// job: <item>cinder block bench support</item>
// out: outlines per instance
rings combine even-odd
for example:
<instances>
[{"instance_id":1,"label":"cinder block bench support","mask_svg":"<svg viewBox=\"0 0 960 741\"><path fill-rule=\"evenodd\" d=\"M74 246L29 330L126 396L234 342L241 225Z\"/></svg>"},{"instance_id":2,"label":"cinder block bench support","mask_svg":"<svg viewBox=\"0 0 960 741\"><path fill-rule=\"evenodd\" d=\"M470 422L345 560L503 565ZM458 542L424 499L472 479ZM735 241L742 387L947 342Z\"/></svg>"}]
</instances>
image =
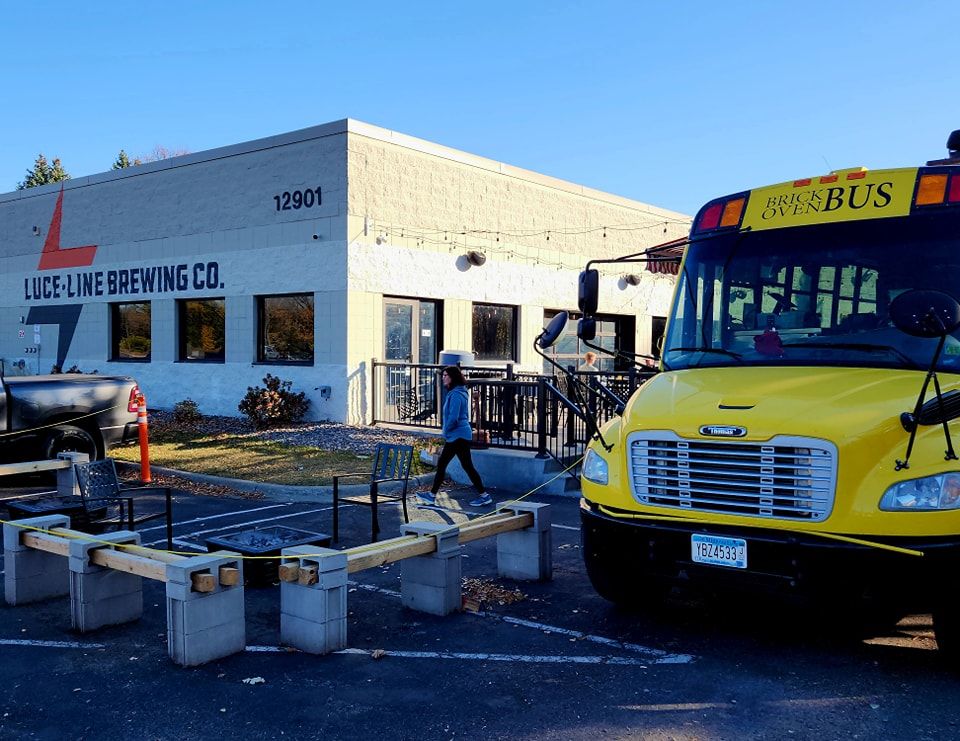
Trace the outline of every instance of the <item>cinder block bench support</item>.
<instances>
[{"instance_id":1,"label":"cinder block bench support","mask_svg":"<svg viewBox=\"0 0 960 741\"><path fill-rule=\"evenodd\" d=\"M122 624L140 619L143 611L142 576L92 564L91 551L108 548L103 542L140 545L140 534L129 531L120 531L96 536L97 542L74 540L69 543L69 565L72 627L83 634L106 626Z\"/></svg>"},{"instance_id":2,"label":"cinder block bench support","mask_svg":"<svg viewBox=\"0 0 960 741\"><path fill-rule=\"evenodd\" d=\"M184 666L198 665L244 651L246 644L242 562L236 553L218 552L189 558L166 564L167 624L168 652L174 663ZM221 567L238 569L236 584L228 585L221 584L217 576ZM196 591L193 585L193 574L211 575L209 592Z\"/></svg>"},{"instance_id":3,"label":"cinder block bench support","mask_svg":"<svg viewBox=\"0 0 960 741\"><path fill-rule=\"evenodd\" d=\"M281 549L281 643L309 653L322 655L346 648L347 642L347 553L310 546L299 546Z\"/></svg>"},{"instance_id":4,"label":"cinder block bench support","mask_svg":"<svg viewBox=\"0 0 960 741\"><path fill-rule=\"evenodd\" d=\"M439 523L415 522L402 526L402 535L435 536L437 541L435 552L401 560L401 597L403 606L416 610L442 616L460 609L462 601L461 592L461 560L462 546L458 544L459 528Z\"/></svg>"},{"instance_id":5,"label":"cinder block bench support","mask_svg":"<svg viewBox=\"0 0 960 741\"><path fill-rule=\"evenodd\" d=\"M76 464L89 463L89 455L85 453L75 452L62 452L57 455L58 460L70 461L68 467L59 469L56 473L57 479L57 496L80 496L80 491L74 466Z\"/></svg>"},{"instance_id":6,"label":"cinder block bench support","mask_svg":"<svg viewBox=\"0 0 960 741\"><path fill-rule=\"evenodd\" d=\"M66 559L57 554L41 551L22 545L21 537L24 533L69 527L69 517L62 515L51 515L16 521L29 529L10 524L3 524L4 557L4 585L5 599L8 605L20 605L66 595L70 592L69 570Z\"/></svg>"},{"instance_id":7,"label":"cinder block bench support","mask_svg":"<svg viewBox=\"0 0 960 741\"><path fill-rule=\"evenodd\" d=\"M533 526L521 530L502 533L497 536L497 554L498 572L501 577L519 580L534 581L544 581L552 579L552 532L549 504L517 502L507 504L504 508L516 514L529 513L533 514Z\"/></svg>"}]
</instances>

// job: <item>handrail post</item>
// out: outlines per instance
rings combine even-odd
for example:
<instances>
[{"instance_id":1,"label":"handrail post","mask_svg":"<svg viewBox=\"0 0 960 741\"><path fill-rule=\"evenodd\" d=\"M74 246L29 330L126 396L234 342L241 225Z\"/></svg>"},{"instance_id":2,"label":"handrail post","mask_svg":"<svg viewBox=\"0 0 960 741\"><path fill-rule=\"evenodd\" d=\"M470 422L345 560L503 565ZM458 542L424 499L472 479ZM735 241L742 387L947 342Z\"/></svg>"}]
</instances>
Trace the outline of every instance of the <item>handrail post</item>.
<instances>
[{"instance_id":1,"label":"handrail post","mask_svg":"<svg viewBox=\"0 0 960 741\"><path fill-rule=\"evenodd\" d=\"M516 401L516 388L514 384L515 380L514 365L509 363L506 370L506 378L507 384L504 390L503 402L502 439L512 439L515 431Z\"/></svg>"},{"instance_id":2,"label":"handrail post","mask_svg":"<svg viewBox=\"0 0 960 741\"><path fill-rule=\"evenodd\" d=\"M377 360L374 356L371 360L371 399L372 421L372 425L376 424L379 418L379 411L377 407L378 400L377 389L378 378L377 377Z\"/></svg>"},{"instance_id":3,"label":"handrail post","mask_svg":"<svg viewBox=\"0 0 960 741\"><path fill-rule=\"evenodd\" d=\"M542 376L538 378L537 393L537 452L536 457L539 459L544 459L548 457L547 450L547 391L546 378Z\"/></svg>"},{"instance_id":4,"label":"handrail post","mask_svg":"<svg viewBox=\"0 0 960 741\"><path fill-rule=\"evenodd\" d=\"M576 417L569 408L563 407L567 422L566 427L566 441L565 445L568 447L573 447L577 445ZM576 378L576 372L573 366L568 366L569 376L568 374L569 384L568 397L575 398L571 392Z\"/></svg>"}]
</instances>

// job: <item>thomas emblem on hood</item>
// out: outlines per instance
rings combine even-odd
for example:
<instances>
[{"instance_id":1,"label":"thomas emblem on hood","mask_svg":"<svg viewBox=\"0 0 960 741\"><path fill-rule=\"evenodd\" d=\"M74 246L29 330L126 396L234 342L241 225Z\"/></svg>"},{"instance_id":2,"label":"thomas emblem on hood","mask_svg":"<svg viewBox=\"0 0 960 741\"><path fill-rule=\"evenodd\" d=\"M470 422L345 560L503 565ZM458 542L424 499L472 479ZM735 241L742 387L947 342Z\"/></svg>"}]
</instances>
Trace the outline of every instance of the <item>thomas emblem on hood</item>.
<instances>
[{"instance_id":1,"label":"thomas emblem on hood","mask_svg":"<svg viewBox=\"0 0 960 741\"><path fill-rule=\"evenodd\" d=\"M740 426L724 425L704 425L699 428L699 433L704 436L740 438L746 436L747 432L746 428Z\"/></svg>"}]
</instances>

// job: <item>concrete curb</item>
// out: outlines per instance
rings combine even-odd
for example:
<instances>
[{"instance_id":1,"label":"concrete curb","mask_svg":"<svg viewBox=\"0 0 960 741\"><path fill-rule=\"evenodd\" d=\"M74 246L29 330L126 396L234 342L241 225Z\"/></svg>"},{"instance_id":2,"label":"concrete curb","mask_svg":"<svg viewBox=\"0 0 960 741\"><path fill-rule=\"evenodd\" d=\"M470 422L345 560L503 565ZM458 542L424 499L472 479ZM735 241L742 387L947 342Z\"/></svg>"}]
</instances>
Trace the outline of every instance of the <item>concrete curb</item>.
<instances>
[{"instance_id":1,"label":"concrete curb","mask_svg":"<svg viewBox=\"0 0 960 741\"><path fill-rule=\"evenodd\" d=\"M151 471L164 475L175 476L198 483L221 485L245 492L258 492L263 494L266 499L273 501L327 503L332 503L332 486L301 486L274 484L185 472L178 470L155 466L151 466ZM409 496L417 487L430 484L433 479L433 472L410 477L408 491ZM352 484L339 487L343 496L363 495L369 492L369 486L365 484ZM122 470L140 471L140 465L132 462L116 461L117 467ZM385 493L392 493L401 489L401 484L381 485L381 490Z\"/></svg>"}]
</instances>

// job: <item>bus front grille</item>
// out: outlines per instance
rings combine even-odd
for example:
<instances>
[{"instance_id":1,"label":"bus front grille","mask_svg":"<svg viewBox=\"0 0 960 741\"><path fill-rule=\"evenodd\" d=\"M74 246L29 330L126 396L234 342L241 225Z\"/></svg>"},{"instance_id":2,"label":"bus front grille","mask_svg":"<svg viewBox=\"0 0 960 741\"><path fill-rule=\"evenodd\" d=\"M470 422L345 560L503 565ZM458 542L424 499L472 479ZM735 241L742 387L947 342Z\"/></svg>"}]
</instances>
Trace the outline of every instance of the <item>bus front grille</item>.
<instances>
[{"instance_id":1,"label":"bus front grille","mask_svg":"<svg viewBox=\"0 0 960 741\"><path fill-rule=\"evenodd\" d=\"M836 448L831 444L819 439L778 436L764 443L725 440L721 441L685 439L668 432L646 432L632 434L628 440L630 455L629 463L632 492L637 501L646 505L767 518L813 521L825 520L832 510L836 485Z\"/></svg>"}]
</instances>

